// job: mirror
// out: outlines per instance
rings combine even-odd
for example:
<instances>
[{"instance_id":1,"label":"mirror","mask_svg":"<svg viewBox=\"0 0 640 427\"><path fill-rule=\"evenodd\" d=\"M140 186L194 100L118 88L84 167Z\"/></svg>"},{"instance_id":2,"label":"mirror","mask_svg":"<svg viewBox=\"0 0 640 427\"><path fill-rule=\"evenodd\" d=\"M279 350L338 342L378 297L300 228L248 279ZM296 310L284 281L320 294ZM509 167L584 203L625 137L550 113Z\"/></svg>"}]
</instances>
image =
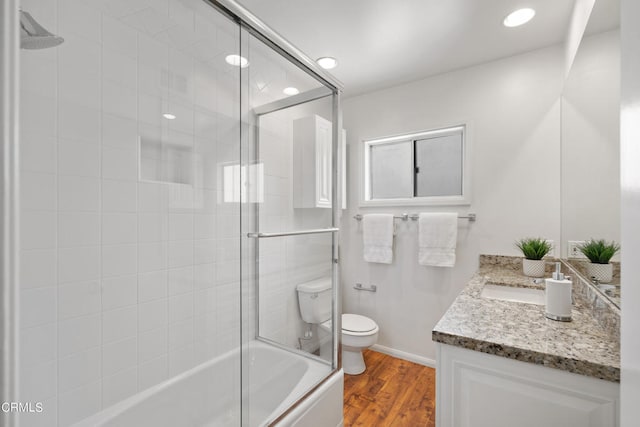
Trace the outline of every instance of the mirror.
<instances>
[{"instance_id":1,"label":"mirror","mask_svg":"<svg viewBox=\"0 0 640 427\"><path fill-rule=\"evenodd\" d=\"M575 249L576 244L592 238L620 242L620 187L619 142L620 64L619 21L619 0L597 0L592 11L585 33L565 83L562 96L561 131L561 255L588 279L592 274L587 272L589 261ZM605 285L599 282L593 283L619 307L620 302L619 254L612 259L614 266L613 280Z\"/></svg>"}]
</instances>

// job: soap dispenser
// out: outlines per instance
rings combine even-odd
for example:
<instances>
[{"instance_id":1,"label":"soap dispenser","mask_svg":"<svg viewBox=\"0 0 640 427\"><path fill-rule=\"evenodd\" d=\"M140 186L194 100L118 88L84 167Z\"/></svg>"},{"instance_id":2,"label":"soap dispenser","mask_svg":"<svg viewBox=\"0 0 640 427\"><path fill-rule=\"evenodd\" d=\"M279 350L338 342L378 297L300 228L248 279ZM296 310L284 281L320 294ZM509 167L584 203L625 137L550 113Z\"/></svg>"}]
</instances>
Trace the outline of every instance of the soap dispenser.
<instances>
[{"instance_id":1,"label":"soap dispenser","mask_svg":"<svg viewBox=\"0 0 640 427\"><path fill-rule=\"evenodd\" d=\"M572 303L572 282L564 277L564 274L560 272L561 266L560 262L556 262L556 271L552 274L552 278L545 280L546 284L545 299L546 308L545 313L546 317L553 320L567 322L571 321Z\"/></svg>"}]
</instances>

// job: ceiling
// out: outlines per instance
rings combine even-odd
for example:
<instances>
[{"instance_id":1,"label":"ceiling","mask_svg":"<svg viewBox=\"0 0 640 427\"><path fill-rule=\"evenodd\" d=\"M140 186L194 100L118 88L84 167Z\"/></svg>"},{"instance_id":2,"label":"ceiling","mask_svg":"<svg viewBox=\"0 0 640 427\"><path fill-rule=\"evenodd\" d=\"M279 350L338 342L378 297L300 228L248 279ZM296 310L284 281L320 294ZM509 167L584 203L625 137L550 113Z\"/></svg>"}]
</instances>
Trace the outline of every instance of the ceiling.
<instances>
[{"instance_id":1,"label":"ceiling","mask_svg":"<svg viewBox=\"0 0 640 427\"><path fill-rule=\"evenodd\" d=\"M331 72L345 84L345 96L352 96L461 68L564 42L574 0L372 0L239 0L245 7L311 57L335 56L340 65ZM616 28L619 14L618 0L597 0L594 13L598 15L588 29L592 33ZM502 26L502 20L507 14L521 7L533 7L537 13L531 22L521 27L509 28Z\"/></svg>"}]
</instances>

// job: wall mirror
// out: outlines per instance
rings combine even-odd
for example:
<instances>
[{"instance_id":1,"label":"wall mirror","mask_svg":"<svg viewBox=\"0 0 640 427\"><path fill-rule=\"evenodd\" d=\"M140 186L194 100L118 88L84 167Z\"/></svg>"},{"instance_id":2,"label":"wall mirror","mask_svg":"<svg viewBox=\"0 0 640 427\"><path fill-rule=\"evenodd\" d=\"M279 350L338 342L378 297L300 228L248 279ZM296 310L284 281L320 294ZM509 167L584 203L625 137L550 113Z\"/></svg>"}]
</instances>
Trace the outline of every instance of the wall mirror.
<instances>
[{"instance_id":1,"label":"wall mirror","mask_svg":"<svg viewBox=\"0 0 640 427\"><path fill-rule=\"evenodd\" d=\"M619 0L596 0L586 30L564 85L562 97L561 158L561 255L588 279L592 275L586 271L590 260L583 257L575 248L577 244L591 238L620 242L620 187L619 142L620 64L619 21ZM613 260L613 281L593 284L619 307L620 303L619 253Z\"/></svg>"},{"instance_id":2,"label":"wall mirror","mask_svg":"<svg viewBox=\"0 0 640 427\"><path fill-rule=\"evenodd\" d=\"M361 205L369 206L434 205L456 205L469 203L469 195L468 144L466 126L458 125L450 127L436 129L420 132L363 141L363 183Z\"/></svg>"}]
</instances>

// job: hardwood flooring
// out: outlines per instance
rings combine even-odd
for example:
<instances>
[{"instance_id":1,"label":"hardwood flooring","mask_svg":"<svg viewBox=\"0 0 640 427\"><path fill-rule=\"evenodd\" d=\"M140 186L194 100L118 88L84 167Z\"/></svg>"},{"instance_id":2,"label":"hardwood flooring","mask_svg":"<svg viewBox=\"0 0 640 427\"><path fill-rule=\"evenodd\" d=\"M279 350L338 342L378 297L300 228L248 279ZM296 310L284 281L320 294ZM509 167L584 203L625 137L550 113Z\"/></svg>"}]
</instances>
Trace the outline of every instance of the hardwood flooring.
<instances>
[{"instance_id":1,"label":"hardwood flooring","mask_svg":"<svg viewBox=\"0 0 640 427\"><path fill-rule=\"evenodd\" d=\"M363 352L367 369L363 374L355 376L345 375L344 394L344 427L359 426L370 427L379 426L435 427L435 369L369 350Z\"/></svg>"}]
</instances>

